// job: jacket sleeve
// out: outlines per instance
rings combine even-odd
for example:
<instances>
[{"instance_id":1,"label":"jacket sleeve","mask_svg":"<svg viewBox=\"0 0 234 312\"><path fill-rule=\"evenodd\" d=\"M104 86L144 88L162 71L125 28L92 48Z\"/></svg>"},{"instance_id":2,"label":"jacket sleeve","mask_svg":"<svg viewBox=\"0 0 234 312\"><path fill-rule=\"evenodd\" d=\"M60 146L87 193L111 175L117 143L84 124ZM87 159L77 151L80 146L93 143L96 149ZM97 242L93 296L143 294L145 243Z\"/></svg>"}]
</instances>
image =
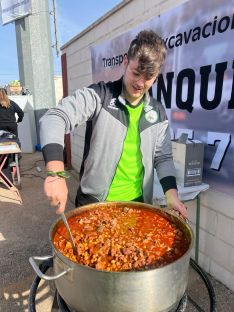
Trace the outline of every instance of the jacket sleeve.
<instances>
[{"instance_id":1,"label":"jacket sleeve","mask_svg":"<svg viewBox=\"0 0 234 312\"><path fill-rule=\"evenodd\" d=\"M64 135L71 132L77 126L85 124L85 122L93 118L93 117L100 110L101 104L100 90L101 86L95 84L95 87L91 87L80 89L74 92L74 94L65 98L61 100L57 107L49 109L45 114L39 121L40 125L40 140L42 148L43 155L46 163L52 160L59 160L63 161Z\"/></svg>"},{"instance_id":2,"label":"jacket sleeve","mask_svg":"<svg viewBox=\"0 0 234 312\"><path fill-rule=\"evenodd\" d=\"M175 168L173 159L172 154L172 147L170 131L169 122L168 122L164 108L161 105L160 113L162 120L160 124L156 145L154 157L154 166L157 172L158 177L164 192L170 189L177 189L175 174Z\"/></svg>"},{"instance_id":3,"label":"jacket sleeve","mask_svg":"<svg viewBox=\"0 0 234 312\"><path fill-rule=\"evenodd\" d=\"M12 106L13 105L15 113L18 115L18 119L17 122L21 122L23 120L24 114L23 110L18 106L15 102L11 101Z\"/></svg>"}]
</instances>

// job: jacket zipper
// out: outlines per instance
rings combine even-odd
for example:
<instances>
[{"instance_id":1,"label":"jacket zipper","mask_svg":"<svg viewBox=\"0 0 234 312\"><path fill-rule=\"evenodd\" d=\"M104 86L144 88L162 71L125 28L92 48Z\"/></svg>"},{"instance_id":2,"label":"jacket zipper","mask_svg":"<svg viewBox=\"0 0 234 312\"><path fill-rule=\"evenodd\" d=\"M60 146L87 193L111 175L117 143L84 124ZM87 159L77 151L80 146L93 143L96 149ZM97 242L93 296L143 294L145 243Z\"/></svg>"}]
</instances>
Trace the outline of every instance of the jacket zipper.
<instances>
[{"instance_id":1,"label":"jacket zipper","mask_svg":"<svg viewBox=\"0 0 234 312\"><path fill-rule=\"evenodd\" d=\"M138 125L138 129L140 142L140 146L138 147L140 147L141 157L143 169L143 175L141 188L142 190L142 194L143 200L144 202L144 195L143 188L144 190L143 186L144 184L145 168L143 162L143 155L141 145L141 139L140 124L141 121L144 113L145 113L144 110L144 104L142 110Z\"/></svg>"}]
</instances>

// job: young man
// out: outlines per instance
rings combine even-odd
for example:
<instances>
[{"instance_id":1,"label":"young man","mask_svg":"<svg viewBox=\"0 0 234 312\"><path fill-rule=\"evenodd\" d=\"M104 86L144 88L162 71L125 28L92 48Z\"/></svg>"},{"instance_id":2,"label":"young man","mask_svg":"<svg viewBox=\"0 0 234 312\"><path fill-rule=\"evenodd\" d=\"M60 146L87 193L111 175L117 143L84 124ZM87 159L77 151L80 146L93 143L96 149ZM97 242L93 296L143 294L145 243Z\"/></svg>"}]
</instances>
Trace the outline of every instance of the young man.
<instances>
[{"instance_id":1,"label":"young man","mask_svg":"<svg viewBox=\"0 0 234 312\"><path fill-rule=\"evenodd\" d=\"M64 211L68 192L65 179L58 172L64 171L63 154L64 134L70 132L77 126L87 122L83 160L81 170L81 178L76 200L76 206L99 201L140 201L152 204L154 172L155 168L166 197L167 206L180 212L183 217L187 217L187 211L184 205L178 200L174 166L172 156L169 125L163 106L149 95L148 91L157 78L166 55L166 49L163 41L155 32L146 30L140 32L131 43L127 55L124 61L124 75L120 80L106 83L102 82L76 91L73 95L64 98L57 107L48 111L40 121L42 149L49 175L46 179L44 185L45 193L53 206L59 206L57 213Z\"/></svg>"}]
</instances>

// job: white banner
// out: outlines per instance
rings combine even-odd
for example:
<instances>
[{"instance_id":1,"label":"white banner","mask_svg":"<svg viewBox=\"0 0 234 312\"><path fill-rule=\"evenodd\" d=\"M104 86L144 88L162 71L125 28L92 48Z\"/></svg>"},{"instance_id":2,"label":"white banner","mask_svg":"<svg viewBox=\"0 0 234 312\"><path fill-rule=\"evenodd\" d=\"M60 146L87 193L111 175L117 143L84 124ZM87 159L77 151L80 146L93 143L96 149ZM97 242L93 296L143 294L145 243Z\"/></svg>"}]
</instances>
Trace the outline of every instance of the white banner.
<instances>
[{"instance_id":1,"label":"white banner","mask_svg":"<svg viewBox=\"0 0 234 312\"><path fill-rule=\"evenodd\" d=\"M15 21L17 19L23 18L31 13L31 1L29 0L0 0L1 8L1 12L2 24L4 25L11 22Z\"/></svg>"},{"instance_id":2,"label":"white banner","mask_svg":"<svg viewBox=\"0 0 234 312\"><path fill-rule=\"evenodd\" d=\"M189 138L202 140L205 144L204 175L204 181L209 183L211 187L233 196L234 184L234 53L234 0L198 0L194 1L190 0L146 22L114 39L91 48L93 82L102 80L106 81L118 79L123 73L122 61L130 42L141 29L152 29L162 36L167 46L168 54L163 70L152 90L154 96L165 105L172 128L172 137L177 138L180 133L188 132Z\"/></svg>"}]
</instances>

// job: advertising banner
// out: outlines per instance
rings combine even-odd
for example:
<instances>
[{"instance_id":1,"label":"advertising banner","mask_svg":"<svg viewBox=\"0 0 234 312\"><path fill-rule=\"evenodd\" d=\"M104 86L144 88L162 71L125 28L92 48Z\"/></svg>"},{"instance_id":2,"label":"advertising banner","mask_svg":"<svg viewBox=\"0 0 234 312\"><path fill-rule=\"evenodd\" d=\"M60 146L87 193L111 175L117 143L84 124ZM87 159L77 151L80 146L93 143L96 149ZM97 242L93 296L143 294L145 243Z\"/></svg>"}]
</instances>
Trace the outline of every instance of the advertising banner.
<instances>
[{"instance_id":1,"label":"advertising banner","mask_svg":"<svg viewBox=\"0 0 234 312\"><path fill-rule=\"evenodd\" d=\"M205 143L205 150L203 179L212 188L233 196L234 184L234 53L234 0L199 0L195 1L191 0L168 11L109 41L91 48L93 79L94 83L101 80L107 81L119 78L123 73L123 59L130 42L141 29L151 29L157 32L164 39L168 52L166 62L161 73L152 89L153 95L165 105L168 118L170 122L172 139L178 138L181 133L188 133L189 139L196 139Z\"/></svg>"},{"instance_id":2,"label":"advertising banner","mask_svg":"<svg viewBox=\"0 0 234 312\"><path fill-rule=\"evenodd\" d=\"M22 18L30 14L31 12L31 1L29 0L0 0L1 9L1 13L2 23L4 25L8 23L12 22L17 19Z\"/></svg>"}]
</instances>

